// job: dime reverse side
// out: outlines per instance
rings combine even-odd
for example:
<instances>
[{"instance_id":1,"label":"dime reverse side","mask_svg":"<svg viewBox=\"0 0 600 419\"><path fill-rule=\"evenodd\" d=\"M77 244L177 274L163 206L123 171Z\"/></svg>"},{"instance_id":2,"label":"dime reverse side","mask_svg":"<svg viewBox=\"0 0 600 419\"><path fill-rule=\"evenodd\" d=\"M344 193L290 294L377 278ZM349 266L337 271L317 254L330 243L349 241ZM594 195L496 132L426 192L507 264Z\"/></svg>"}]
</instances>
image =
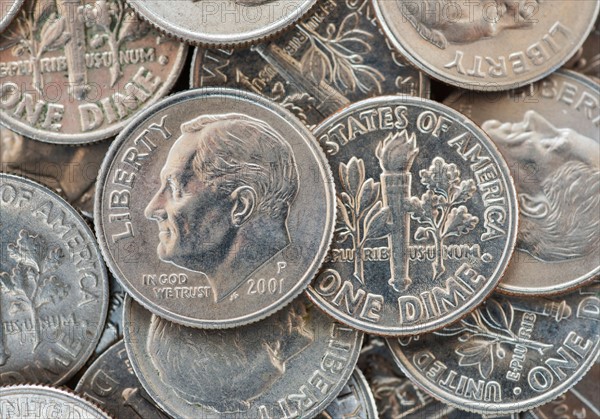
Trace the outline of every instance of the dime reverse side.
<instances>
[{"instance_id":1,"label":"dime reverse side","mask_svg":"<svg viewBox=\"0 0 600 419\"><path fill-rule=\"evenodd\" d=\"M101 169L96 197L95 222L100 244L109 267L131 295L157 315L189 326L213 328L233 327L258 320L281 308L307 287L325 257L333 232L335 213L334 186L326 159L310 131L288 111L260 96L230 89L190 90L170 97L141 113L114 142Z\"/></svg>"},{"instance_id":2,"label":"dime reverse side","mask_svg":"<svg viewBox=\"0 0 600 419\"><path fill-rule=\"evenodd\" d=\"M18 15L0 37L0 123L27 137L41 141L60 144L83 144L115 136L139 110L155 102L169 92L179 75L185 61L187 45L162 36L147 23L140 20L124 0L85 0L81 2L70 0L28 0Z\"/></svg>"},{"instance_id":3,"label":"dime reverse side","mask_svg":"<svg viewBox=\"0 0 600 419\"><path fill-rule=\"evenodd\" d=\"M283 309L257 323L227 330L195 329L173 323L152 314L130 298L126 299L124 312L125 344L134 370L146 391L164 411L176 418L198 417L227 419L244 417L269 419L292 418L311 418L324 409L340 392L354 370L363 338L362 333L336 322L312 304L303 296Z\"/></svg>"},{"instance_id":4,"label":"dime reverse side","mask_svg":"<svg viewBox=\"0 0 600 419\"><path fill-rule=\"evenodd\" d=\"M210 1L202 0L183 0L174 2L161 0L130 0L131 5L146 19L161 30L179 39L192 44L217 47L226 46L241 47L262 41L281 32L304 15L315 4L317 0L214 0Z\"/></svg>"},{"instance_id":5,"label":"dime reverse side","mask_svg":"<svg viewBox=\"0 0 600 419\"><path fill-rule=\"evenodd\" d=\"M17 14L24 0L0 0L0 32L3 32Z\"/></svg>"},{"instance_id":6,"label":"dime reverse side","mask_svg":"<svg viewBox=\"0 0 600 419\"><path fill-rule=\"evenodd\" d=\"M108 304L108 282L106 269L93 233L78 213L59 196L37 183L14 175L0 174L0 215L1 249L0 254L4 255L0 262L0 321L0 384L39 383L56 385L65 382L82 367L93 351L103 330Z\"/></svg>"},{"instance_id":7,"label":"dime reverse side","mask_svg":"<svg viewBox=\"0 0 600 419\"><path fill-rule=\"evenodd\" d=\"M506 293L527 295L556 294L577 288L600 273L600 172L600 85L577 73L561 70L538 82L518 90L505 93L487 94L470 92L449 97L445 102L479 124L503 153L515 180L519 205L520 222L515 254L499 286L499 290Z\"/></svg>"},{"instance_id":8,"label":"dime reverse side","mask_svg":"<svg viewBox=\"0 0 600 419\"><path fill-rule=\"evenodd\" d=\"M551 401L569 389L582 378L594 363L600 352L600 282L563 296L522 298L496 294L476 310L461 320L441 330L416 337L387 340L399 364L407 375L427 391L442 401L458 408L486 414L503 414L527 410Z\"/></svg>"},{"instance_id":9,"label":"dime reverse side","mask_svg":"<svg viewBox=\"0 0 600 419\"><path fill-rule=\"evenodd\" d=\"M309 296L323 309L337 319L366 332L384 335L409 335L437 329L462 317L482 302L496 286L511 257L516 237L517 218L516 195L508 167L493 144L480 128L457 112L439 103L419 98L389 96L370 99L351 105L328 119L316 128L315 135L328 155L336 183L338 216L333 245L321 270L309 289Z\"/></svg>"},{"instance_id":10,"label":"dime reverse side","mask_svg":"<svg viewBox=\"0 0 600 419\"><path fill-rule=\"evenodd\" d=\"M372 0L385 33L391 38L393 43L413 64L433 77L462 88L478 90L505 90L518 87L537 80L549 74L565 63L580 47L593 27L600 5L597 0L579 0L575 8L570 0L532 0L522 1L500 0L460 1L430 0Z\"/></svg>"}]
</instances>

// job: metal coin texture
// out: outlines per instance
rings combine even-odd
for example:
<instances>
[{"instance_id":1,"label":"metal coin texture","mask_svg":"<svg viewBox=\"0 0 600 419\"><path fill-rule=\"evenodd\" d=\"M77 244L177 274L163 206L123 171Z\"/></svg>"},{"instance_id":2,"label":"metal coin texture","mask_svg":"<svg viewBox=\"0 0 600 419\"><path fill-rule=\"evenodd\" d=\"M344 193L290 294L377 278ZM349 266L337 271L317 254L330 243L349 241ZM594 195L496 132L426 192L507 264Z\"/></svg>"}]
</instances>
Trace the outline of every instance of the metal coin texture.
<instances>
[{"instance_id":1,"label":"metal coin texture","mask_svg":"<svg viewBox=\"0 0 600 419\"><path fill-rule=\"evenodd\" d=\"M527 410L549 402L565 392L581 379L594 363L600 352L600 314L599 282L563 296L547 297L518 297L496 294L475 311L452 325L432 333L401 339L388 339L388 344L406 375L438 399L458 408L485 414L503 414Z\"/></svg>"},{"instance_id":2,"label":"metal coin texture","mask_svg":"<svg viewBox=\"0 0 600 419\"><path fill-rule=\"evenodd\" d=\"M480 128L457 112L441 104L420 98L390 96L370 99L351 105L328 119L315 129L315 135L327 154L333 171L337 194L338 215L333 244L322 269L309 288L309 295L318 306L337 319L367 333L386 335L408 335L434 330L457 320L479 305L496 286L511 257L516 237L517 218L516 193L506 164L493 144Z\"/></svg>"},{"instance_id":3,"label":"metal coin texture","mask_svg":"<svg viewBox=\"0 0 600 419\"><path fill-rule=\"evenodd\" d=\"M0 0L0 32L3 32L17 14L24 0Z\"/></svg>"},{"instance_id":4,"label":"metal coin texture","mask_svg":"<svg viewBox=\"0 0 600 419\"><path fill-rule=\"evenodd\" d=\"M314 126L338 110L356 101L383 94L395 94L425 97L429 96L429 80L423 73L408 65L406 60L391 46L390 42L378 29L369 0L356 1L352 0L337 1L327 0L318 3L309 16L283 35L269 42L241 50L196 48L194 55L190 82L192 87L235 87L261 94L289 109L307 125Z\"/></svg>"},{"instance_id":5,"label":"metal coin texture","mask_svg":"<svg viewBox=\"0 0 600 419\"><path fill-rule=\"evenodd\" d=\"M310 10L317 0L213 0L209 1L201 0L164 1L160 0L131 0L131 4L142 16L162 31L186 42L198 45L243 47L266 39L280 33Z\"/></svg>"},{"instance_id":6,"label":"metal coin texture","mask_svg":"<svg viewBox=\"0 0 600 419\"><path fill-rule=\"evenodd\" d=\"M339 394L323 412L316 416L317 419L336 419L340 418L373 419L378 419L377 408L367 380L359 369L356 367L347 383Z\"/></svg>"},{"instance_id":7,"label":"metal coin texture","mask_svg":"<svg viewBox=\"0 0 600 419\"><path fill-rule=\"evenodd\" d=\"M34 182L14 175L0 174L0 230L1 234L0 285L0 318L2 326L0 330L0 384L40 383L57 385L66 381L82 367L93 351L103 330L108 304L108 282L106 270L95 237L85 222L72 207L56 194Z\"/></svg>"},{"instance_id":8,"label":"metal coin texture","mask_svg":"<svg viewBox=\"0 0 600 419\"><path fill-rule=\"evenodd\" d=\"M4 418L19 419L59 418L64 419L111 419L108 415L98 407L67 390L49 387L32 385L17 385L19 386L0 387L0 417Z\"/></svg>"},{"instance_id":9,"label":"metal coin texture","mask_svg":"<svg viewBox=\"0 0 600 419\"><path fill-rule=\"evenodd\" d=\"M306 288L325 257L332 236L335 219L335 198L329 166L315 138L305 126L284 108L260 96L230 89L190 90L173 96L142 112L114 142L100 171L95 210L95 222L100 244L109 267L125 288L136 300L161 317L193 327L216 328L232 327L257 321L281 308Z\"/></svg>"},{"instance_id":10,"label":"metal coin texture","mask_svg":"<svg viewBox=\"0 0 600 419\"><path fill-rule=\"evenodd\" d=\"M459 93L448 98L445 103L466 115L482 127L498 147L506 159L515 180L518 195L520 222L515 255L499 286L500 291L513 294L526 295L554 294L574 289L591 280L600 273L600 217L600 110L599 106L600 86L580 74L561 70L541 81L516 91L495 94Z\"/></svg>"},{"instance_id":11,"label":"metal coin texture","mask_svg":"<svg viewBox=\"0 0 600 419\"><path fill-rule=\"evenodd\" d=\"M93 401L116 418L125 418L129 419L138 418L166 419L168 418L155 404L142 387L131 366L123 340L121 340L103 353L88 369L76 386L75 391Z\"/></svg>"},{"instance_id":12,"label":"metal coin texture","mask_svg":"<svg viewBox=\"0 0 600 419\"><path fill-rule=\"evenodd\" d=\"M200 417L205 418L234 418L247 417L268 419L297 417L310 419L328 406L342 390L355 367L362 341L362 333L338 323L308 302L305 297L301 297L272 316L257 323L227 330L193 329L170 322L154 315L129 298L125 301L124 322L125 345L134 370L145 390L164 411L176 418Z\"/></svg>"},{"instance_id":13,"label":"metal coin texture","mask_svg":"<svg viewBox=\"0 0 600 419\"><path fill-rule=\"evenodd\" d=\"M147 23L140 20L124 0L86 0L82 2L70 0L27 0L21 11L0 37L0 98L1 124L35 140L60 144L83 144L114 136L127 124L138 111L162 98L173 86L183 66L187 52L187 45L162 36Z\"/></svg>"},{"instance_id":14,"label":"metal coin texture","mask_svg":"<svg viewBox=\"0 0 600 419\"><path fill-rule=\"evenodd\" d=\"M430 75L444 82L466 89L491 91L515 88L540 79L554 71L566 62L582 45L592 28L600 7L598 0L579 0L575 8L573 2L568 0L526 0L520 1L498 0L456 1L434 0L373 0L376 12L384 30L398 49L416 66Z\"/></svg>"},{"instance_id":15,"label":"metal coin texture","mask_svg":"<svg viewBox=\"0 0 600 419\"><path fill-rule=\"evenodd\" d=\"M575 56L565 65L565 67L583 74L593 79L600 84L600 21L598 18L595 23L592 31L582 46L577 52Z\"/></svg>"}]
</instances>

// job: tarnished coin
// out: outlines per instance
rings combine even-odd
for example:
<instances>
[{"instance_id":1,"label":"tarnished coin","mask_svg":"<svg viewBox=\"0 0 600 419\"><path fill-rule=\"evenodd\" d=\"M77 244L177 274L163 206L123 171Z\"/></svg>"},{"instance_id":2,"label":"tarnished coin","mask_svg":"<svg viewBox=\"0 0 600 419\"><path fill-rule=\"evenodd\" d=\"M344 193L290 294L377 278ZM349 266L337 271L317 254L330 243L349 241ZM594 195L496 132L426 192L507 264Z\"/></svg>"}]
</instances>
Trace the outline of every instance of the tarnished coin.
<instances>
[{"instance_id":1,"label":"tarnished coin","mask_svg":"<svg viewBox=\"0 0 600 419\"><path fill-rule=\"evenodd\" d=\"M187 48L185 44L163 37L135 15L124 0L28 0L12 23L0 36L0 123L28 137L45 142L65 144L80 144L99 140L116 135L131 119L138 110L155 102L167 93L175 82L184 64Z\"/></svg>"},{"instance_id":2,"label":"tarnished coin","mask_svg":"<svg viewBox=\"0 0 600 419\"><path fill-rule=\"evenodd\" d=\"M518 1L506 0L453 1L439 0L373 0L375 9L383 28L394 44L413 64L433 77L462 88L491 91L516 88L546 76L566 62L582 44L591 30L600 8L598 0L578 0L576 4L568 0L522 0Z\"/></svg>"},{"instance_id":3,"label":"tarnished coin","mask_svg":"<svg viewBox=\"0 0 600 419\"><path fill-rule=\"evenodd\" d=\"M597 19L593 29L584 43L577 53L565 66L565 67L581 73L593 79L600 84L600 20Z\"/></svg>"},{"instance_id":4,"label":"tarnished coin","mask_svg":"<svg viewBox=\"0 0 600 419\"><path fill-rule=\"evenodd\" d=\"M506 163L483 131L457 112L441 104L424 99L387 96L358 102L329 118L316 128L315 135L328 154L336 185L338 217L334 242L322 269L309 289L309 295L320 307L337 319L366 332L384 335L409 335L437 329L462 317L482 302L497 284L511 256L516 238L517 215L515 190Z\"/></svg>"},{"instance_id":5,"label":"tarnished coin","mask_svg":"<svg viewBox=\"0 0 600 419\"><path fill-rule=\"evenodd\" d=\"M308 302L306 298L300 297L288 306L258 323L228 330L209 330L188 328L153 315L130 298L126 299L124 312L125 344L134 370L146 391L163 410L177 418L238 418L243 417L268 419L297 418L309 418L321 411L337 396L348 380L355 366L362 341L362 333L338 323Z\"/></svg>"},{"instance_id":6,"label":"tarnished coin","mask_svg":"<svg viewBox=\"0 0 600 419\"><path fill-rule=\"evenodd\" d=\"M303 124L284 108L257 95L229 89L190 90L173 96L142 112L114 142L99 174L99 192L96 196L95 221L100 243L108 265L131 295L157 315L188 326L213 328L231 327L256 321L278 310L305 289L325 257L333 232L335 216L334 186L326 159L313 136Z\"/></svg>"},{"instance_id":7,"label":"tarnished coin","mask_svg":"<svg viewBox=\"0 0 600 419\"><path fill-rule=\"evenodd\" d=\"M2 292L0 298L0 384L32 383L57 384L64 382L79 370L95 348L104 326L108 303L108 283L106 270L93 234L85 222L69 204L48 189L32 181L12 175L0 174L0 287Z\"/></svg>"},{"instance_id":8,"label":"tarnished coin","mask_svg":"<svg viewBox=\"0 0 600 419\"><path fill-rule=\"evenodd\" d=\"M19 386L0 387L0 417L4 419L32 419L49 418L72 419L111 419L108 415L98 407L67 390L43 386L29 385L17 385Z\"/></svg>"},{"instance_id":9,"label":"tarnished coin","mask_svg":"<svg viewBox=\"0 0 600 419\"><path fill-rule=\"evenodd\" d=\"M252 43L258 42L281 32L288 26L303 16L315 4L316 0L205 0L187 0L175 1L153 0L130 0L131 5L145 18L163 31L173 36L190 43L215 46L246 46Z\"/></svg>"},{"instance_id":10,"label":"tarnished coin","mask_svg":"<svg viewBox=\"0 0 600 419\"><path fill-rule=\"evenodd\" d=\"M458 322L436 332L403 339L388 339L388 344L406 375L438 399L459 408L486 414L503 414L530 409L550 401L572 387L591 367L600 352L600 287L597 281L593 286L582 288L568 295L556 297L504 297L497 293L476 310Z\"/></svg>"},{"instance_id":11,"label":"tarnished coin","mask_svg":"<svg viewBox=\"0 0 600 419\"><path fill-rule=\"evenodd\" d=\"M536 295L557 293L576 288L600 273L600 127L600 86L575 73L560 71L539 82L517 91L494 94L459 93L447 99L445 103L455 108L482 126L506 158L516 183L519 204L520 222L515 255L499 286L500 291L516 294Z\"/></svg>"},{"instance_id":12,"label":"tarnished coin","mask_svg":"<svg viewBox=\"0 0 600 419\"><path fill-rule=\"evenodd\" d=\"M3 32L17 14L24 0L0 0L0 32Z\"/></svg>"},{"instance_id":13,"label":"tarnished coin","mask_svg":"<svg viewBox=\"0 0 600 419\"><path fill-rule=\"evenodd\" d=\"M237 51L226 49L196 49L192 64L191 87L227 86L240 88L264 95L286 107L308 125L313 126L340 109L356 101L383 94L397 94L427 97L429 93L429 80L423 73L408 65L405 60L391 45L388 40L378 29L369 0L351 1L338 1L329 0L319 2L309 16L284 35L268 43Z\"/></svg>"},{"instance_id":14,"label":"tarnished coin","mask_svg":"<svg viewBox=\"0 0 600 419\"><path fill-rule=\"evenodd\" d=\"M130 364L123 340L120 340L100 356L87 370L77 385L75 390L96 403L116 418L164 419L168 418L155 404L142 387Z\"/></svg>"},{"instance_id":15,"label":"tarnished coin","mask_svg":"<svg viewBox=\"0 0 600 419\"><path fill-rule=\"evenodd\" d=\"M369 385L361 371L356 367L348 382L337 397L323 412L316 416L317 419L336 419L340 418L371 419L377 419L378 417L376 404L370 389Z\"/></svg>"},{"instance_id":16,"label":"tarnished coin","mask_svg":"<svg viewBox=\"0 0 600 419\"><path fill-rule=\"evenodd\" d=\"M0 171L24 175L45 185L61 194L72 205L88 217L92 217L96 180L101 164L110 144L109 142L101 142L94 144L76 147L44 143L26 138L5 127L0 126Z\"/></svg>"}]
</instances>

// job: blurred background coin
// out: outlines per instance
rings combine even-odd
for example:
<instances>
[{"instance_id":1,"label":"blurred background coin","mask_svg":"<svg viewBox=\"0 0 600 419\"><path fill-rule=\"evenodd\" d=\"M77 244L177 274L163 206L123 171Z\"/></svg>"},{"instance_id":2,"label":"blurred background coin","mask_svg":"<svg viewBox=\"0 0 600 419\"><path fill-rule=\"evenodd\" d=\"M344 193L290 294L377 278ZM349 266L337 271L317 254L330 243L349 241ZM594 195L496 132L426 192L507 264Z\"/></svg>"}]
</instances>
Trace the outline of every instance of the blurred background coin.
<instances>
[{"instance_id":1,"label":"blurred background coin","mask_svg":"<svg viewBox=\"0 0 600 419\"><path fill-rule=\"evenodd\" d=\"M583 74L593 79L600 84L600 21L597 19L592 31L582 46L565 66L567 68Z\"/></svg>"}]
</instances>

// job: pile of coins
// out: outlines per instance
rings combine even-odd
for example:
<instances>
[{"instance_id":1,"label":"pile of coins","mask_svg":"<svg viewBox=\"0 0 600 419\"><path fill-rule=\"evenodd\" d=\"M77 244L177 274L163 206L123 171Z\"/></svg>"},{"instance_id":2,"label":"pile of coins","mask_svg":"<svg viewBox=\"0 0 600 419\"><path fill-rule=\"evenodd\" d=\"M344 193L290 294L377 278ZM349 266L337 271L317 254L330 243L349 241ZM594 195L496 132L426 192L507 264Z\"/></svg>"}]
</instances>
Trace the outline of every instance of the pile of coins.
<instances>
[{"instance_id":1,"label":"pile of coins","mask_svg":"<svg viewBox=\"0 0 600 419\"><path fill-rule=\"evenodd\" d=\"M600 0L479 0L178 0L0 0L0 159L0 418L475 418L488 417L539 418L600 417L600 194L600 33L595 26Z\"/></svg>"}]
</instances>

